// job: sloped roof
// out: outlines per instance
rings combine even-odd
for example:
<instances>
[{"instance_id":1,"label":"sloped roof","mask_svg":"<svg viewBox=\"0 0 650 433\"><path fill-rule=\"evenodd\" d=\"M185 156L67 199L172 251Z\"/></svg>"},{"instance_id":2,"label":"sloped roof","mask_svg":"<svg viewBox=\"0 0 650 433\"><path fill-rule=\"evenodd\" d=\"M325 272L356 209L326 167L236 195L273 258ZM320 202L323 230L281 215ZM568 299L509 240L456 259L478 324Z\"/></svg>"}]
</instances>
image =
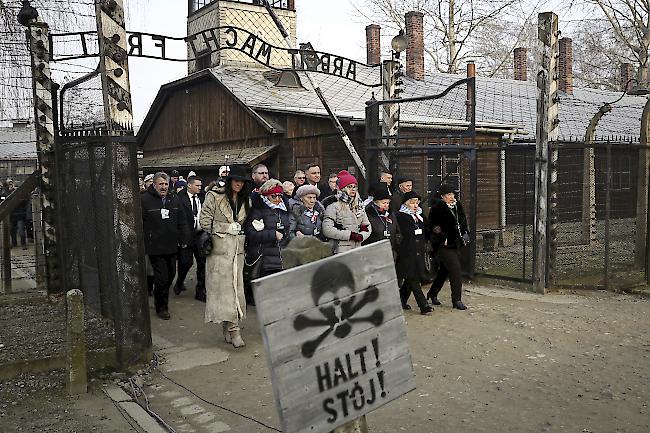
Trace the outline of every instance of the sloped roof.
<instances>
[{"instance_id":1,"label":"sloped roof","mask_svg":"<svg viewBox=\"0 0 650 433\"><path fill-rule=\"evenodd\" d=\"M37 159L35 129L32 123L26 126L4 127L0 127L0 159L14 159L18 160L27 159Z\"/></svg>"},{"instance_id":2,"label":"sloped roof","mask_svg":"<svg viewBox=\"0 0 650 433\"><path fill-rule=\"evenodd\" d=\"M268 155L277 150L277 145L271 146L253 147L241 149L235 149L212 151L204 153L200 152L166 152L160 155L152 156L146 156L138 160L138 167L148 169L173 167L180 168L188 168L211 167L222 165L253 165L265 159Z\"/></svg>"},{"instance_id":3,"label":"sloped roof","mask_svg":"<svg viewBox=\"0 0 650 433\"><path fill-rule=\"evenodd\" d=\"M215 67L209 70L234 96L253 109L320 115L327 114L320 101L306 79L302 79L303 89L276 87L274 72L261 69L239 69L231 67ZM519 130L518 137L534 139L536 124L536 108L537 88L534 82L478 77L476 87L477 113L477 124L490 124ZM590 120L603 104L619 99L621 93L576 87L572 96L561 92L559 111L561 140L583 140ZM365 104L374 92L377 99L381 98L381 88L372 88L331 75L313 74L334 112L340 117L363 121L365 117ZM437 100L406 104L401 107L401 121L427 124L464 123L465 117L466 89L462 86L455 89L443 98ZM601 119L596 131L596 137L603 138L614 136L631 140L638 140L641 114L647 98L638 96L626 96L613 106L613 110ZM465 76L438 73L426 75L424 82L405 77L403 98L438 94Z\"/></svg>"}]
</instances>

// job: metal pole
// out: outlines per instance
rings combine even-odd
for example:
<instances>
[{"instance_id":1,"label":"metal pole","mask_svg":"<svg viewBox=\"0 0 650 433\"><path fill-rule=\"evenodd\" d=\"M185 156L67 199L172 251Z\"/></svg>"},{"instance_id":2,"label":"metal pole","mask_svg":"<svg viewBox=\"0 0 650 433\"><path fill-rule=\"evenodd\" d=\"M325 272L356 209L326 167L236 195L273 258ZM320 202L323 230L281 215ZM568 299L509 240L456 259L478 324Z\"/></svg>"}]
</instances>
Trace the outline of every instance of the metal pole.
<instances>
[{"instance_id":1,"label":"metal pole","mask_svg":"<svg viewBox=\"0 0 650 433\"><path fill-rule=\"evenodd\" d=\"M478 212L477 208L478 194L477 188L478 168L478 155L476 149L472 149L470 152L470 187L471 195L470 199L471 211L471 221L470 223L472 227L470 231L470 246L469 269L469 277L473 279L475 272L476 254L477 248L476 244L477 238L477 216Z\"/></svg>"},{"instance_id":2,"label":"metal pole","mask_svg":"<svg viewBox=\"0 0 650 433\"><path fill-rule=\"evenodd\" d=\"M59 263L57 255L56 181L54 142L55 135L54 120L54 104L52 96L53 83L51 77L49 62L51 55L50 51L49 28L47 24L40 21L36 12L27 2L20 11L18 19L24 25L28 26L27 39L31 57L36 137L36 144L41 176L40 183L42 212L43 240L45 254L47 287L49 293L59 293L62 289L59 278Z\"/></svg>"},{"instance_id":3,"label":"metal pole","mask_svg":"<svg viewBox=\"0 0 650 433\"><path fill-rule=\"evenodd\" d=\"M378 143L378 138L381 133L379 125L379 105L375 99L373 94L370 100L366 102L365 118L366 152L366 165L368 172L369 179L379 179L378 168L379 162L378 151L368 149L375 148ZM386 168L390 168L388 164Z\"/></svg>"},{"instance_id":4,"label":"metal pole","mask_svg":"<svg viewBox=\"0 0 650 433\"><path fill-rule=\"evenodd\" d=\"M527 221L528 205L527 182L527 175L528 165L527 163L528 159L527 154L524 154L523 161L524 161L523 176L523 188L524 204L523 227L523 238L522 242L523 246L522 269L522 276L525 280L526 276L527 250L526 252L527 244Z\"/></svg>"},{"instance_id":5,"label":"metal pole","mask_svg":"<svg viewBox=\"0 0 650 433\"><path fill-rule=\"evenodd\" d=\"M538 36L541 55L540 69L537 75L538 98L537 103L536 149L535 168L536 175L535 194L536 210L534 224L533 284L536 291L544 293L548 283L548 265L547 260L549 244L547 239L548 219L549 156L549 143L557 138L557 89L558 19L557 15L551 12L538 14Z\"/></svg>"},{"instance_id":6,"label":"metal pole","mask_svg":"<svg viewBox=\"0 0 650 433\"><path fill-rule=\"evenodd\" d=\"M363 177L368 179L366 171L366 168L354 146L340 122L338 118L332 110L329 104L321 90L318 84L313 78L309 72L305 71L306 76L323 106L326 110L339 134L340 135ZM259 0L263 2L267 10L284 39L285 42L289 49L294 49L293 43L290 39L289 34L271 6L268 0Z\"/></svg>"}]
</instances>

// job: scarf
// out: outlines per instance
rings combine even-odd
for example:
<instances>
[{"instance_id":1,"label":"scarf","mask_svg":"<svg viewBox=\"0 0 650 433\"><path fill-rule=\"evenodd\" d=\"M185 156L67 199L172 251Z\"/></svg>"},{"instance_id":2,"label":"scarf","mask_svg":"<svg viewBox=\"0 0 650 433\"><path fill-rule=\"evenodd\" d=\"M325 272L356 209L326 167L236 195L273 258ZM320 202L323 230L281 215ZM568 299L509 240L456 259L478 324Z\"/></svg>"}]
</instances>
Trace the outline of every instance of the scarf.
<instances>
[{"instance_id":1,"label":"scarf","mask_svg":"<svg viewBox=\"0 0 650 433\"><path fill-rule=\"evenodd\" d=\"M356 198L356 196L354 197L349 196L346 192L342 190L338 190L336 193L336 197L338 200L348 204L352 205Z\"/></svg>"},{"instance_id":2,"label":"scarf","mask_svg":"<svg viewBox=\"0 0 650 433\"><path fill-rule=\"evenodd\" d=\"M406 205L402 204L399 211L400 212L413 216L417 221L422 222L423 222L423 217L421 216L422 212L422 208L418 207L416 212L407 207Z\"/></svg>"},{"instance_id":3,"label":"scarf","mask_svg":"<svg viewBox=\"0 0 650 433\"><path fill-rule=\"evenodd\" d=\"M319 213L315 208L309 209L305 207L305 209L303 213L305 216L309 218L312 223L312 224L316 224L319 214Z\"/></svg>"},{"instance_id":4,"label":"scarf","mask_svg":"<svg viewBox=\"0 0 650 433\"><path fill-rule=\"evenodd\" d=\"M281 201L278 205L274 204L265 196L261 196L265 204L270 208L274 210L277 209L284 210L282 211L287 211L287 209L284 200Z\"/></svg>"},{"instance_id":5,"label":"scarf","mask_svg":"<svg viewBox=\"0 0 650 433\"><path fill-rule=\"evenodd\" d=\"M382 213L376 205L377 204L372 203L373 208L379 217L388 223L392 224L392 220L390 217L390 209L387 209Z\"/></svg>"}]
</instances>

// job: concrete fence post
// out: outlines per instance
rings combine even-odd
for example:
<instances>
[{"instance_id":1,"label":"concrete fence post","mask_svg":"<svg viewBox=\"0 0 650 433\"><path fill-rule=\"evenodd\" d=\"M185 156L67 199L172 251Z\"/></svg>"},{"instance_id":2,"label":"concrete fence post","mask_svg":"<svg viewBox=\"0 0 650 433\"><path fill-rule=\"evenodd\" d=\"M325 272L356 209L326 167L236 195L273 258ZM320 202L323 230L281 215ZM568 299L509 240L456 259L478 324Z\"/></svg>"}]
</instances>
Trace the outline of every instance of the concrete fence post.
<instances>
[{"instance_id":1,"label":"concrete fence post","mask_svg":"<svg viewBox=\"0 0 650 433\"><path fill-rule=\"evenodd\" d=\"M67 310L67 319L66 323L67 339L66 385L66 389L70 395L77 395L87 393L87 368L86 347L84 317L84 308L83 293L78 289L74 289L67 292L66 296Z\"/></svg>"}]
</instances>

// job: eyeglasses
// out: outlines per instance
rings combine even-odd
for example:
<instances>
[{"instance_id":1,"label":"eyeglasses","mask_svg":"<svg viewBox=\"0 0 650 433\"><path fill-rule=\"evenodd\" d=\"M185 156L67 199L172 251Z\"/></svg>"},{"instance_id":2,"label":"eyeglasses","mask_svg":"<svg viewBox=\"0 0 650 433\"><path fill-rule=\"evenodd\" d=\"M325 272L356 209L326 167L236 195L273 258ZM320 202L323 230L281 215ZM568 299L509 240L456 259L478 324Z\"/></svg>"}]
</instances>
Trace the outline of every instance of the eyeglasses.
<instances>
[{"instance_id":1,"label":"eyeglasses","mask_svg":"<svg viewBox=\"0 0 650 433\"><path fill-rule=\"evenodd\" d=\"M359 187L355 184L350 184L345 187L346 188L352 189L356 189Z\"/></svg>"},{"instance_id":2,"label":"eyeglasses","mask_svg":"<svg viewBox=\"0 0 650 433\"><path fill-rule=\"evenodd\" d=\"M307 178L304 176L297 176L299 177L295 177L295 179L298 179L303 180Z\"/></svg>"},{"instance_id":3,"label":"eyeglasses","mask_svg":"<svg viewBox=\"0 0 650 433\"><path fill-rule=\"evenodd\" d=\"M282 198L283 194L280 194L277 193L269 195L270 198Z\"/></svg>"}]
</instances>

